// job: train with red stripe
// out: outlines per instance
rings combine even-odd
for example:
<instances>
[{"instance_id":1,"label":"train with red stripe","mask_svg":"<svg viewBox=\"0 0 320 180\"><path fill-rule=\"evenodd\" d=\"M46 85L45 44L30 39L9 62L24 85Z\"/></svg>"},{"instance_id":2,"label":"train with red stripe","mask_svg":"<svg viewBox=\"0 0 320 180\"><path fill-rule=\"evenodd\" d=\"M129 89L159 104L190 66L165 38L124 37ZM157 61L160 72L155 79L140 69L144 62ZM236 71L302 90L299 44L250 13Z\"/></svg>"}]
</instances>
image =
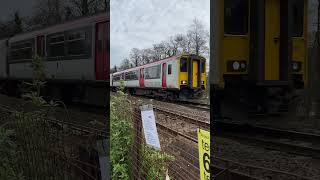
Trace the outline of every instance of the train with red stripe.
<instances>
[{"instance_id":1,"label":"train with red stripe","mask_svg":"<svg viewBox=\"0 0 320 180\"><path fill-rule=\"evenodd\" d=\"M114 90L122 86L131 94L165 98L166 99L193 99L201 97L201 96L206 88L206 58L192 54L181 54L183 55L178 55L136 67L117 72L110 75L110 85Z\"/></svg>"},{"instance_id":2,"label":"train with red stripe","mask_svg":"<svg viewBox=\"0 0 320 180\"><path fill-rule=\"evenodd\" d=\"M46 85L43 91L44 97L49 96L55 99L62 99L66 101L80 102L90 104L103 105L107 105L107 90L109 85L110 33L110 22L109 13L105 12L94 15L83 17L48 27L42 29L15 35L5 39L0 40L0 89L1 93L12 95L21 95L22 91L20 87L23 82L30 81L34 78L34 71L32 67L32 61L36 55L42 57L43 62Z\"/></svg>"}]
</instances>

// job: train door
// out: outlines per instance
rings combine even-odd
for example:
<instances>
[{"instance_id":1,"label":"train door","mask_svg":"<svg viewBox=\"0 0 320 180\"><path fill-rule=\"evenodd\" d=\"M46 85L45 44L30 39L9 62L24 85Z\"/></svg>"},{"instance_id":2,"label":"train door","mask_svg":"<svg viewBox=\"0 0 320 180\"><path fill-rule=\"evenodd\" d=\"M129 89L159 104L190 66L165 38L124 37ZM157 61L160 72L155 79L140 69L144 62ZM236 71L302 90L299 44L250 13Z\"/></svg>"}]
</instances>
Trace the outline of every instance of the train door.
<instances>
[{"instance_id":1,"label":"train door","mask_svg":"<svg viewBox=\"0 0 320 180\"><path fill-rule=\"evenodd\" d=\"M198 79L199 73L199 61L197 60L193 60L192 63L192 86L193 88L197 88L198 86L198 81L199 77Z\"/></svg>"},{"instance_id":2,"label":"train door","mask_svg":"<svg viewBox=\"0 0 320 180\"><path fill-rule=\"evenodd\" d=\"M140 70L139 83L140 87L145 87L144 82L144 68L141 68Z\"/></svg>"},{"instance_id":3,"label":"train door","mask_svg":"<svg viewBox=\"0 0 320 180\"><path fill-rule=\"evenodd\" d=\"M45 56L45 44L44 37L42 34L41 36L37 36L36 43L36 47L37 47L36 51L38 56L42 57Z\"/></svg>"},{"instance_id":4,"label":"train door","mask_svg":"<svg viewBox=\"0 0 320 180\"><path fill-rule=\"evenodd\" d=\"M166 88L167 84L166 82L167 80L167 76L166 78L167 74L166 76L167 72L167 64L165 63L163 63L162 68L162 87L165 88Z\"/></svg>"},{"instance_id":5,"label":"train door","mask_svg":"<svg viewBox=\"0 0 320 180\"><path fill-rule=\"evenodd\" d=\"M109 47L109 22L101 22L103 23L98 23L96 26L96 45L95 60L95 64L96 80L108 80L109 74L109 59L108 55Z\"/></svg>"},{"instance_id":6,"label":"train door","mask_svg":"<svg viewBox=\"0 0 320 180\"><path fill-rule=\"evenodd\" d=\"M293 74L300 75L302 76L301 80L303 80L305 87L306 87L308 83L307 80L307 72L306 49L306 44L307 46L306 38L306 34L308 34L304 31L307 29L307 13L308 13L307 9L308 5L306 0L293 0L291 4L290 3L291 7L292 26L293 24L292 31L292 49L293 53L292 54L292 68Z\"/></svg>"},{"instance_id":7,"label":"train door","mask_svg":"<svg viewBox=\"0 0 320 180\"><path fill-rule=\"evenodd\" d=\"M265 67L265 77L264 79L268 81L271 80L280 80L280 74L279 70L280 66L280 16L280 0L266 0L265 3L265 63L264 61Z\"/></svg>"}]
</instances>

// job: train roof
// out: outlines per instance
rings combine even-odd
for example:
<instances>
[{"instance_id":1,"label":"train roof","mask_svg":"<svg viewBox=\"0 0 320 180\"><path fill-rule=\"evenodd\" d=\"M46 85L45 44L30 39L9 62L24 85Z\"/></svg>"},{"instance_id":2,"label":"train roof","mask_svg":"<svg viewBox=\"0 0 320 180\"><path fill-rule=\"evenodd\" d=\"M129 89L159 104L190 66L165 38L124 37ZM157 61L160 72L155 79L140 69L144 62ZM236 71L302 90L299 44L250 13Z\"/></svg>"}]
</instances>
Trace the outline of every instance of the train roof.
<instances>
[{"instance_id":1,"label":"train roof","mask_svg":"<svg viewBox=\"0 0 320 180\"><path fill-rule=\"evenodd\" d=\"M108 21L110 20L110 16L109 12L103 12L97 14L83 17L79 17L79 18L68 21L62 22L61 23L50 26L36 30L20 33L22 34L17 34L11 37L5 39L9 39L10 42L15 41L25 40L25 39L33 37L38 35L42 35L50 33L65 31L71 29L79 27L79 28L92 23L97 22Z\"/></svg>"},{"instance_id":2,"label":"train roof","mask_svg":"<svg viewBox=\"0 0 320 180\"><path fill-rule=\"evenodd\" d=\"M192 54L180 54L182 55L177 55L173 56L157 61L146 64L139 66L127 69L126 70L120 71L113 73L111 73L115 75L120 74L126 72L137 70L141 68L142 67L148 67L152 65L160 64L166 62L174 60L182 56L194 56L199 57L203 59L206 59L203 57L198 55Z\"/></svg>"}]
</instances>

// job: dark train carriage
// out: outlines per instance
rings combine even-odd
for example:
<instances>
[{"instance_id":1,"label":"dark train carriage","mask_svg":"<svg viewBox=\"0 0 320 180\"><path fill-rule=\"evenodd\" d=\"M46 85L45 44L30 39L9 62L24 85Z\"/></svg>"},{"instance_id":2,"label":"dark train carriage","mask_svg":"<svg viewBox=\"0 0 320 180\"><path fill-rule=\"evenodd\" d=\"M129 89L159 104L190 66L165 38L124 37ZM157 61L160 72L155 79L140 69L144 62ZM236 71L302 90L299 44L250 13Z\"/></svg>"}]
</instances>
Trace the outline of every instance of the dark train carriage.
<instances>
[{"instance_id":1,"label":"dark train carriage","mask_svg":"<svg viewBox=\"0 0 320 180\"><path fill-rule=\"evenodd\" d=\"M32 60L36 55L43 57L43 63L47 85L45 91L49 97L62 98L69 101L76 101L93 104L106 104L107 97L106 92L109 85L109 48L110 41L109 34L110 25L109 14L105 13L101 13L96 15L81 18L43 29L22 34L18 34L6 40L7 53L1 52L1 57L2 63L6 64L6 68L1 70L6 73L1 72L2 78L7 82L2 83L2 89L8 93L14 92L19 95L21 90L17 88L22 81L28 81L32 80L34 72L31 66Z\"/></svg>"}]
</instances>

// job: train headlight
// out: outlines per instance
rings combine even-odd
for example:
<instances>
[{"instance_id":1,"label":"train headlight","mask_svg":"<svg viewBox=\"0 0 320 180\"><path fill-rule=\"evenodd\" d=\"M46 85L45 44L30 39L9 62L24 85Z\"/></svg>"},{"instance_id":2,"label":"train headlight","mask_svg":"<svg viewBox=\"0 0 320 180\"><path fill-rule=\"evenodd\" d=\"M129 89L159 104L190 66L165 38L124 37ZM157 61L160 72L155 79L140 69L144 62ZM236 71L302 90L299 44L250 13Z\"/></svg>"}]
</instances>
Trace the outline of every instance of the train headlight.
<instances>
[{"instance_id":1,"label":"train headlight","mask_svg":"<svg viewBox=\"0 0 320 180\"><path fill-rule=\"evenodd\" d=\"M204 84L204 81L202 81L202 84Z\"/></svg>"},{"instance_id":2,"label":"train headlight","mask_svg":"<svg viewBox=\"0 0 320 180\"><path fill-rule=\"evenodd\" d=\"M240 63L238 61L234 61L232 64L233 70L239 70L240 66Z\"/></svg>"},{"instance_id":3,"label":"train headlight","mask_svg":"<svg viewBox=\"0 0 320 180\"><path fill-rule=\"evenodd\" d=\"M240 64L241 69L245 69L246 67L246 63L242 62Z\"/></svg>"},{"instance_id":4,"label":"train headlight","mask_svg":"<svg viewBox=\"0 0 320 180\"><path fill-rule=\"evenodd\" d=\"M181 80L181 84L187 84L187 81L183 80L182 82Z\"/></svg>"},{"instance_id":5,"label":"train headlight","mask_svg":"<svg viewBox=\"0 0 320 180\"><path fill-rule=\"evenodd\" d=\"M292 64L292 70L295 72L299 72L301 70L302 64L302 63L297 61L293 61Z\"/></svg>"},{"instance_id":6,"label":"train headlight","mask_svg":"<svg viewBox=\"0 0 320 180\"><path fill-rule=\"evenodd\" d=\"M232 72L245 72L247 67L247 62L242 60L243 61L237 60L231 60L227 62L227 71Z\"/></svg>"}]
</instances>

